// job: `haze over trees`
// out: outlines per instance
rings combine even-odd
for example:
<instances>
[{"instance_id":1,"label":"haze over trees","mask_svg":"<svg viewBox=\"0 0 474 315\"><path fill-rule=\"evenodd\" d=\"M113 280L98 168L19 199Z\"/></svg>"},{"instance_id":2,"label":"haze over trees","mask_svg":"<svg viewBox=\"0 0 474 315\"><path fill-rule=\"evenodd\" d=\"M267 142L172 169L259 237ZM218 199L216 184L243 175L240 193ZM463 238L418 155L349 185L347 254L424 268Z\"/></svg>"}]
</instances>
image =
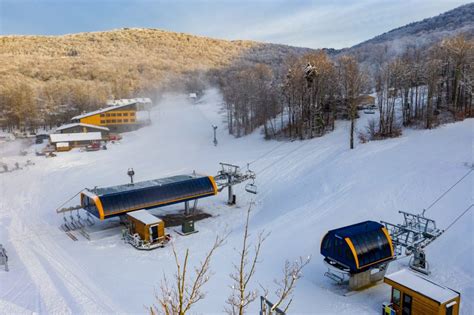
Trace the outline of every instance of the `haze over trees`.
<instances>
[{"instance_id":1,"label":"haze over trees","mask_svg":"<svg viewBox=\"0 0 474 315\"><path fill-rule=\"evenodd\" d=\"M334 54L347 54L354 55L363 67L371 68L378 62L379 54L375 51L382 51L385 58L392 60L402 55L406 47L415 47L421 49L428 48L434 44L439 42L445 38L463 34L468 38L474 38L474 3L470 3L446 12L434 17L428 18L421 21L413 22L401 27L397 28L351 47L334 52Z\"/></svg>"},{"instance_id":2,"label":"haze over trees","mask_svg":"<svg viewBox=\"0 0 474 315\"><path fill-rule=\"evenodd\" d=\"M384 61L377 65L376 78L377 104L381 114L377 134L382 137L392 134L395 128L399 129L401 124L405 126L416 125L431 128L442 122L462 119L473 115L472 101L474 46L473 40L468 40L462 34L451 38L448 38L426 50L408 46L402 56L391 61ZM396 127L395 106L399 99L401 103L401 120Z\"/></svg>"}]
</instances>

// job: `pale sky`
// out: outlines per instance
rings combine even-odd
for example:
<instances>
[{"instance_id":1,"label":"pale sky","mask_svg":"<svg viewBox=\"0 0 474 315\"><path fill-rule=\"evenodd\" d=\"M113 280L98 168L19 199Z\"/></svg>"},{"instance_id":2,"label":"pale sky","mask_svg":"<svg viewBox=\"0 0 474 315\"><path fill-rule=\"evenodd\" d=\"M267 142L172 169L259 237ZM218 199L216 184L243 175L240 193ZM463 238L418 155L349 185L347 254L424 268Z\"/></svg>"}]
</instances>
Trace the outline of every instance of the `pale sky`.
<instances>
[{"instance_id":1,"label":"pale sky","mask_svg":"<svg viewBox=\"0 0 474 315\"><path fill-rule=\"evenodd\" d=\"M0 35L22 34L51 35L108 30L126 27L156 28L224 39L246 39L314 48L339 48L348 47L400 26L439 14L470 2L459 0L319 0L310 1L290 0L257 0L251 1L219 0L49 0L0 0Z\"/></svg>"}]
</instances>

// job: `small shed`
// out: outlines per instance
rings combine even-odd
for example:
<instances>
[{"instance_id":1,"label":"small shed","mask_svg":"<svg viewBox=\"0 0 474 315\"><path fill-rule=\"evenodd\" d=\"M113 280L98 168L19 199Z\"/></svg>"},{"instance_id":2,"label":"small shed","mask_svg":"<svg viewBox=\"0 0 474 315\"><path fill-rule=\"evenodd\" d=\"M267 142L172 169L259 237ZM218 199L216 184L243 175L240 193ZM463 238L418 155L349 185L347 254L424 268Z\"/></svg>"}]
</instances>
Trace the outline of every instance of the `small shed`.
<instances>
[{"instance_id":1,"label":"small shed","mask_svg":"<svg viewBox=\"0 0 474 315\"><path fill-rule=\"evenodd\" d=\"M102 140L102 136L101 132L88 132L86 133L56 133L50 135L50 140L51 144L55 145L55 146L58 151L58 143L67 143L70 148L77 147L86 146L91 144Z\"/></svg>"},{"instance_id":2,"label":"small shed","mask_svg":"<svg viewBox=\"0 0 474 315\"><path fill-rule=\"evenodd\" d=\"M384 314L395 314L399 315L422 314L451 315L455 315L459 314L460 302L460 293L456 291L436 283L420 275L405 269L404 269L386 276L383 281L392 287L391 298L391 304L384 306Z\"/></svg>"},{"instance_id":3,"label":"small shed","mask_svg":"<svg viewBox=\"0 0 474 315\"><path fill-rule=\"evenodd\" d=\"M159 218L151 214L145 210L138 210L131 212L127 213L127 218L130 224L130 233L133 234L137 233L141 239L152 244L156 242L164 241L165 235L165 226L163 221Z\"/></svg>"},{"instance_id":4,"label":"small shed","mask_svg":"<svg viewBox=\"0 0 474 315\"><path fill-rule=\"evenodd\" d=\"M56 150L59 152L69 151L71 149L68 142L59 142L57 143L56 144Z\"/></svg>"}]
</instances>

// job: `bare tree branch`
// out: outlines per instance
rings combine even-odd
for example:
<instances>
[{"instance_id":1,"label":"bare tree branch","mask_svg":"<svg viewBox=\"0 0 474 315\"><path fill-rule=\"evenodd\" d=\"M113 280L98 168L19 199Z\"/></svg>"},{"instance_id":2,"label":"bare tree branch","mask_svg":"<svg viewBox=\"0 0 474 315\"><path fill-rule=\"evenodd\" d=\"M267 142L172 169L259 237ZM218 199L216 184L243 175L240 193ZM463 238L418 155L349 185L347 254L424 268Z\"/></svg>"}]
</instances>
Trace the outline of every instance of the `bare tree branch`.
<instances>
[{"instance_id":1,"label":"bare tree branch","mask_svg":"<svg viewBox=\"0 0 474 315\"><path fill-rule=\"evenodd\" d=\"M302 277L302 269L310 262L311 258L310 256L304 259L301 257L293 263L286 261L283 270L283 278L279 280L273 280L277 286L275 293L277 300L272 307L266 310L266 315L270 315L274 313L276 309L280 309L283 308L283 312L287 312L293 300L292 295L296 286L297 281ZM268 290L264 290L265 294L266 299L268 295Z\"/></svg>"},{"instance_id":2,"label":"bare tree branch","mask_svg":"<svg viewBox=\"0 0 474 315\"><path fill-rule=\"evenodd\" d=\"M229 306L224 310L229 314L236 314L243 315L245 312L249 304L257 298L258 294L257 290L251 291L248 290L248 286L256 271L256 266L259 261L260 254L262 245L265 241L269 234L264 232L260 232L256 243L254 247L253 256L250 260L250 252L251 244L249 241L249 222L252 204L248 209L244 229L242 249L239 252L240 261L238 265L234 264L234 272L228 276L234 281L231 287L232 291L226 302Z\"/></svg>"},{"instance_id":3,"label":"bare tree branch","mask_svg":"<svg viewBox=\"0 0 474 315\"><path fill-rule=\"evenodd\" d=\"M174 276L175 280L175 284L171 285L165 275L161 284L161 292L157 299L160 305L150 307L151 314L180 315L186 314L192 307L195 304L204 298L203 286L209 281L211 275L210 266L211 260L216 250L223 245L227 235L222 238L218 236L215 239L213 245L206 255L205 259L194 269L195 277L189 278L188 273L189 249L186 249L184 258L181 264L174 244L171 245L176 267L176 272Z\"/></svg>"}]
</instances>

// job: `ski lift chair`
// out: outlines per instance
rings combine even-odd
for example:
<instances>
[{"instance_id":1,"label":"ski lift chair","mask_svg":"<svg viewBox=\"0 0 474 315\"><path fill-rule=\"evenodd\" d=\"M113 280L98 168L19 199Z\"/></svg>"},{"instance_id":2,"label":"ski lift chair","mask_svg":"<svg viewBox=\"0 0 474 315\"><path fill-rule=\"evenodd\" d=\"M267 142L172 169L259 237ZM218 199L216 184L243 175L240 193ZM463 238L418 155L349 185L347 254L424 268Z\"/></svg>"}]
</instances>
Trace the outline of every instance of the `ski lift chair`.
<instances>
[{"instance_id":1,"label":"ski lift chair","mask_svg":"<svg viewBox=\"0 0 474 315\"><path fill-rule=\"evenodd\" d=\"M257 194L257 187L255 184L255 180L256 176L255 172L250 169L249 164L247 164L247 175L246 173L247 178L251 179L253 181L247 184L246 183L245 190L248 192L253 194Z\"/></svg>"},{"instance_id":2,"label":"ski lift chair","mask_svg":"<svg viewBox=\"0 0 474 315\"><path fill-rule=\"evenodd\" d=\"M257 194L257 185L256 187L255 182L253 179L252 182L247 184L246 183L245 190L248 192L253 194Z\"/></svg>"}]
</instances>

